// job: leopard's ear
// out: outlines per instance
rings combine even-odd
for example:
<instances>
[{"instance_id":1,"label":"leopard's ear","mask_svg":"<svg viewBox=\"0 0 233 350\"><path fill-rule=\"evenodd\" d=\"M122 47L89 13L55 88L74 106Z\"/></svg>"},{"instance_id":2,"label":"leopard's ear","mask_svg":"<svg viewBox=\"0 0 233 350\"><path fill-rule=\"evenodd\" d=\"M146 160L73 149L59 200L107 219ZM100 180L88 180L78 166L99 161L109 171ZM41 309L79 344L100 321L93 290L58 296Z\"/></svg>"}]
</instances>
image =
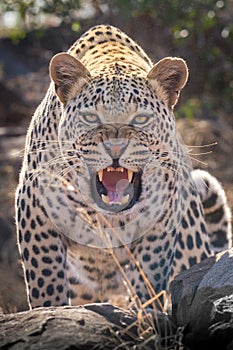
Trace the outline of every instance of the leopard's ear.
<instances>
[{"instance_id":1,"label":"leopard's ear","mask_svg":"<svg viewBox=\"0 0 233 350\"><path fill-rule=\"evenodd\" d=\"M54 81L56 93L63 104L66 104L70 99L78 94L85 83L89 81L91 76L89 72L83 64L74 57L69 54L65 53L59 53L52 58L50 64L50 78Z\"/></svg>"},{"instance_id":2,"label":"leopard's ear","mask_svg":"<svg viewBox=\"0 0 233 350\"><path fill-rule=\"evenodd\" d=\"M173 108L176 103L177 103L181 89L185 86L188 78L188 69L186 64L184 60L179 58L173 57L168 57L161 60L156 64L154 66L150 71L147 76L147 78L151 85L154 91L158 96L160 98L167 104L169 108Z\"/></svg>"}]
</instances>

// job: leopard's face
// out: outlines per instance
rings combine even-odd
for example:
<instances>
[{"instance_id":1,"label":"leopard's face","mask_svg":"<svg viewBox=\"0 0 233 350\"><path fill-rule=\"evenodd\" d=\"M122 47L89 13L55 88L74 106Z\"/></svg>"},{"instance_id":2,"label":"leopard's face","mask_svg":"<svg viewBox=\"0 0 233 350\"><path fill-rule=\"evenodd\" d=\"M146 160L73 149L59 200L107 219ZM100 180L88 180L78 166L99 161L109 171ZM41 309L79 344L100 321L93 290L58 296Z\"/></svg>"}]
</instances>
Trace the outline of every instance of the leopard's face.
<instances>
[{"instance_id":1,"label":"leopard's face","mask_svg":"<svg viewBox=\"0 0 233 350\"><path fill-rule=\"evenodd\" d=\"M175 152L174 135L174 125L171 111L154 95L147 81L141 78L130 79L126 77L117 81L109 79L107 83L101 79L97 80L86 86L82 93L70 101L64 109L62 118L59 127L60 148L69 168L69 172L73 179L78 179L74 185L79 189L86 201L98 210L114 215L122 215L137 210L150 195L148 188L153 173L153 183L156 175L156 181L159 183L167 181L164 175L166 167L161 166L161 162L168 163Z\"/></svg>"},{"instance_id":2,"label":"leopard's face","mask_svg":"<svg viewBox=\"0 0 233 350\"><path fill-rule=\"evenodd\" d=\"M50 71L51 77L54 82L57 95L62 103L62 111L58 131L58 138L62 168L55 173L56 191L52 187L48 203L52 195L57 204L51 207L47 204L47 209L58 227L64 232L69 231L72 237L86 244L96 244L96 232L101 234L107 230L107 235L114 244L120 244L119 235L124 237L124 243L129 243L141 236L150 228L160 225L171 231L180 219L183 208L175 210L175 218L168 214L172 206L178 209L180 199L179 180L178 162L184 162L183 152L178 141L172 109L187 78L186 64L180 59L167 58L159 62L148 73L139 68L138 62L129 63L109 62L112 58L113 47L106 56L106 62L93 61L93 65L87 60L92 70L90 71L79 61L68 54L58 54L51 60ZM53 211L55 207L63 211L62 216ZM60 217L69 217L63 222ZM81 231L79 238L75 233ZM128 59L131 59L130 47ZM88 239L93 234L93 239Z\"/></svg>"}]
</instances>

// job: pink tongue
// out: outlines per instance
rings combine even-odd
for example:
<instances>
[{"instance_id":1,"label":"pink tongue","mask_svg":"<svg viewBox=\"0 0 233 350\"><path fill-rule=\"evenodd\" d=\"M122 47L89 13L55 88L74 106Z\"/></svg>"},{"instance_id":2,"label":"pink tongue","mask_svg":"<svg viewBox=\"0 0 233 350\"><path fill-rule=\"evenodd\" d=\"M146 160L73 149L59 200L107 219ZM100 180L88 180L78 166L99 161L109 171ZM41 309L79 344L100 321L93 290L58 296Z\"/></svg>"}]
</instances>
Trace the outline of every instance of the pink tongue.
<instances>
[{"instance_id":1,"label":"pink tongue","mask_svg":"<svg viewBox=\"0 0 233 350\"><path fill-rule=\"evenodd\" d=\"M124 191L129 185L127 170L125 168L123 172L119 171L109 171L109 172L105 169L104 168L102 182L105 188L107 189L110 202L121 202L121 199L123 195Z\"/></svg>"}]
</instances>

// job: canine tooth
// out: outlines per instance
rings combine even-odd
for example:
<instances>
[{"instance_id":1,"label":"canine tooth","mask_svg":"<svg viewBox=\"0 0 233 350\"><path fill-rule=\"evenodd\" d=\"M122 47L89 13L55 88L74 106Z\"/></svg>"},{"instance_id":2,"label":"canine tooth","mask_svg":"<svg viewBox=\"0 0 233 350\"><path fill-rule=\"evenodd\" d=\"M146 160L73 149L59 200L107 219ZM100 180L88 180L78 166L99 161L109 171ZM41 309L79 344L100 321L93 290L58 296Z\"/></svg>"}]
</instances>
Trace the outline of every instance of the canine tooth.
<instances>
[{"instance_id":1,"label":"canine tooth","mask_svg":"<svg viewBox=\"0 0 233 350\"><path fill-rule=\"evenodd\" d=\"M98 171L99 180L102 182L103 174L103 170L102 169Z\"/></svg>"},{"instance_id":2,"label":"canine tooth","mask_svg":"<svg viewBox=\"0 0 233 350\"><path fill-rule=\"evenodd\" d=\"M102 200L105 204L109 204L110 201L109 196L107 196L103 194L101 196Z\"/></svg>"},{"instance_id":3,"label":"canine tooth","mask_svg":"<svg viewBox=\"0 0 233 350\"><path fill-rule=\"evenodd\" d=\"M121 204L125 204L128 203L129 199L129 194L125 195L123 198L122 196L121 203Z\"/></svg>"},{"instance_id":4,"label":"canine tooth","mask_svg":"<svg viewBox=\"0 0 233 350\"><path fill-rule=\"evenodd\" d=\"M129 170L128 171L128 181L131 182L133 177L133 171Z\"/></svg>"}]
</instances>

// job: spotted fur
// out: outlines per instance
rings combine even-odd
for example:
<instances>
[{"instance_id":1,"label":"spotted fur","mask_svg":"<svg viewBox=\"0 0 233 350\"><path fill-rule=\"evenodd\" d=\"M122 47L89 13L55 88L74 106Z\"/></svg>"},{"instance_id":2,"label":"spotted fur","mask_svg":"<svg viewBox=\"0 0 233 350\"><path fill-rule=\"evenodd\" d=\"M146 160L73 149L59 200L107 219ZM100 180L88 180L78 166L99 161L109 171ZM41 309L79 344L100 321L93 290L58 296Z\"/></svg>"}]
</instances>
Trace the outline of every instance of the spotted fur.
<instances>
[{"instance_id":1,"label":"spotted fur","mask_svg":"<svg viewBox=\"0 0 233 350\"><path fill-rule=\"evenodd\" d=\"M32 308L42 306L76 304L98 301L114 300L114 296L127 296L127 289L123 280L128 280L134 293L143 301L150 297L141 269L156 292L169 289L169 282L180 270L188 268L212 254L208 233L214 246L220 234L225 248L228 238L227 213L225 201L215 223L214 232L207 232L208 216L204 217L201 199L206 210L212 206L213 188L217 183L197 172L193 172L185 146L180 142L175 126L173 108L188 77L186 62L179 58L165 58L154 65L141 48L131 39L117 28L101 25L88 30L66 53L57 54L50 62L51 84L45 97L33 116L27 135L24 160L16 196L16 216L19 246L24 268L29 304Z\"/></svg>"}]
</instances>

